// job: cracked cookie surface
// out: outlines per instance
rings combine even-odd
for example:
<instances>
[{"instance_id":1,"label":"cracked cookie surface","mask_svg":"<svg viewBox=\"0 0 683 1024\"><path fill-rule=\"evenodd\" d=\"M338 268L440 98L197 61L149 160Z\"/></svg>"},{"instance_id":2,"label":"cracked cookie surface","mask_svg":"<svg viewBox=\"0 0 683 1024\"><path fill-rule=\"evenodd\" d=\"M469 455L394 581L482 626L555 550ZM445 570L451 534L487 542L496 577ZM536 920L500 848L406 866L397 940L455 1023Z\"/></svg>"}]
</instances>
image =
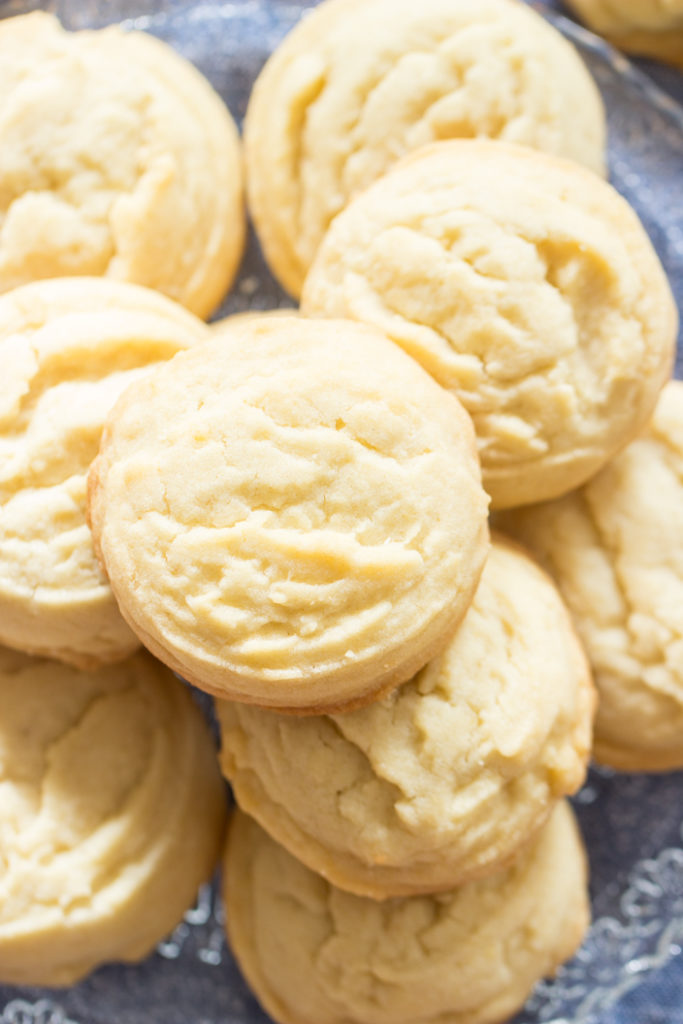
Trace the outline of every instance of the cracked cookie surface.
<instances>
[{"instance_id":1,"label":"cracked cookie surface","mask_svg":"<svg viewBox=\"0 0 683 1024\"><path fill-rule=\"evenodd\" d=\"M439 383L456 394L474 419L485 486L495 509L554 498L584 482L643 427L671 370L677 325L676 309L664 271L636 214L609 184L577 165L530 149L487 140L439 142L410 155L355 200L337 217L323 243L305 283L301 307L304 315L345 316L377 326L422 364Z\"/></svg>"},{"instance_id":2,"label":"cracked cookie surface","mask_svg":"<svg viewBox=\"0 0 683 1024\"><path fill-rule=\"evenodd\" d=\"M583 782L590 749L594 693L586 659L556 587L521 550L495 539L472 603L446 649L411 680L368 707L340 715L301 719L225 701L216 702L222 738L221 765L240 806L301 860L337 886L365 896L381 898L448 889L495 870L509 861L540 827L558 797L575 792Z\"/></svg>"},{"instance_id":3,"label":"cracked cookie surface","mask_svg":"<svg viewBox=\"0 0 683 1024\"><path fill-rule=\"evenodd\" d=\"M589 920L585 853L571 810L563 801L531 844L508 870L437 896L416 896L377 902L340 891L302 865L238 810L230 825L225 860L225 893L228 935L235 955L262 1006L279 1024L492 1024L506 1020L524 1003L534 983L572 955L582 939Z\"/></svg>"},{"instance_id":4,"label":"cracked cookie surface","mask_svg":"<svg viewBox=\"0 0 683 1024\"><path fill-rule=\"evenodd\" d=\"M192 682L217 695L269 706L315 711L363 702L408 677L442 646L471 599L487 550L486 498L481 487L471 423L459 404L381 334L359 324L265 316L236 321L215 339L182 355L127 391L112 413L90 476L90 513L95 538L124 616L151 650Z\"/></svg>"},{"instance_id":5,"label":"cracked cookie surface","mask_svg":"<svg viewBox=\"0 0 683 1024\"><path fill-rule=\"evenodd\" d=\"M510 0L379 0L327 0L304 18L275 51L254 86L245 124L245 147L250 208L271 269L292 294L299 296L306 272L329 225L352 196L368 186L404 154L435 140L462 137L490 137L535 147L574 159L601 173L605 166L605 118L598 90L572 46L534 12Z\"/></svg>"},{"instance_id":6,"label":"cracked cookie surface","mask_svg":"<svg viewBox=\"0 0 683 1024\"><path fill-rule=\"evenodd\" d=\"M222 101L197 71L166 44L140 32L127 33L115 26L99 31L64 32L53 15L39 12L0 21L0 293L41 278L92 275L137 283L161 291L201 316L208 316L226 292L239 263L244 239L241 159L237 131Z\"/></svg>"},{"instance_id":7,"label":"cracked cookie surface","mask_svg":"<svg viewBox=\"0 0 683 1024\"><path fill-rule=\"evenodd\" d=\"M86 518L86 482L89 466L97 451L105 417L123 389L156 364L210 335L207 327L181 307L149 289L92 278L36 282L0 297L0 611L0 643L32 653L45 654L84 667L125 657L139 643L121 617L106 578L96 559Z\"/></svg>"},{"instance_id":8,"label":"cracked cookie surface","mask_svg":"<svg viewBox=\"0 0 683 1024\"><path fill-rule=\"evenodd\" d=\"M106 960L140 961L168 932L194 900L198 886L209 878L218 855L225 815L224 793L211 734L186 688L148 654L139 654L118 665L82 673L60 664L0 648L0 979L4 984L71 985Z\"/></svg>"},{"instance_id":9,"label":"cracked cookie surface","mask_svg":"<svg viewBox=\"0 0 683 1024\"><path fill-rule=\"evenodd\" d=\"M592 664L600 698L595 729L595 756L602 762L627 771L669 770L683 768L683 382L673 381L664 388L650 426L582 489L557 501L500 515L498 525L527 545L556 580L570 608Z\"/></svg>"}]
</instances>

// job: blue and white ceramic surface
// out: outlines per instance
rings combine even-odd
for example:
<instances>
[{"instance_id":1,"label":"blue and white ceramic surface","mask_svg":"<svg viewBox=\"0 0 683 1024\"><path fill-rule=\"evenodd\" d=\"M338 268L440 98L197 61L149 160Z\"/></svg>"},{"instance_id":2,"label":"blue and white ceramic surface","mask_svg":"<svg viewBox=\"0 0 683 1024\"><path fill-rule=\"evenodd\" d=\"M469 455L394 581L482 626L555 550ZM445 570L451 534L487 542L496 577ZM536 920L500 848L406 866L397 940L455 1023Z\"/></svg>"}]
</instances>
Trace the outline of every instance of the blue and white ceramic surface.
<instances>
[{"instance_id":1,"label":"blue and white ceramic surface","mask_svg":"<svg viewBox=\"0 0 683 1024\"><path fill-rule=\"evenodd\" d=\"M678 975L683 973L683 772L657 776L621 775L597 768L574 801L589 849L594 922L581 952L551 980L540 984L515 1024L609 1024L620 1019L616 1007L627 1004L634 986L647 987L656 969L679 962ZM135 967L107 966L69 991L0 987L0 1024L267 1024L268 1020L249 993L226 947L216 887L206 887L184 921L145 963ZM668 272L679 306L683 312L683 109L644 74L596 38L538 3L533 4L575 42L596 78L606 102L609 118L610 179L638 211ZM40 8L53 11L71 28L99 27L115 21L158 35L195 63L214 84L239 122L243 117L252 82L271 50L315 0L225 0L221 3L198 0L0 0L0 18ZM292 305L268 273L252 236L239 280L217 314ZM659 1015L642 1012L637 1023L683 1024L683 1005L674 1004ZM680 339L676 374L683 377L683 344Z\"/></svg>"}]
</instances>

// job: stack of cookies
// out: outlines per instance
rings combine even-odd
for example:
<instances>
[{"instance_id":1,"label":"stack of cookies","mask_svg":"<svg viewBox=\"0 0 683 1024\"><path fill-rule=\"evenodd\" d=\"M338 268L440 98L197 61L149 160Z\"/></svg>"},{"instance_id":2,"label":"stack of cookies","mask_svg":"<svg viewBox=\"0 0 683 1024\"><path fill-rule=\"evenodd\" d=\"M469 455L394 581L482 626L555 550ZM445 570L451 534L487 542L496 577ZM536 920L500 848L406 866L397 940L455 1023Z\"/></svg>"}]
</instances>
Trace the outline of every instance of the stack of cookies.
<instances>
[{"instance_id":1,"label":"stack of cookies","mask_svg":"<svg viewBox=\"0 0 683 1024\"><path fill-rule=\"evenodd\" d=\"M616 767L657 770L683 765L683 398L669 378L678 319L666 277L636 214L604 180L604 117L598 93L574 51L530 10L510 0L328 0L290 34L257 81L245 125L247 188L254 220L272 271L301 302L300 313L229 318L213 333L202 323L232 279L244 239L238 145L232 121L206 83L157 42L116 30L68 35L44 15L0 23L0 83L9 163L0 247L3 490L0 515L0 697L2 704L0 854L9 866L0 913L0 981L68 985L107 958L138 959L176 922L213 866L222 842L224 803L216 754L200 714L171 670L217 699L222 769L238 800L224 855L228 935L263 1007L281 1024L493 1024L516 1012L536 981L574 953L589 921L585 854L568 803L586 776L598 684L597 756ZM109 114L95 121L77 106L86 80ZM62 112L47 128L35 111L49 99ZM112 73L119 46L132 64L129 78ZM25 55L29 40L43 55L36 78Z\"/></svg>"}]
</instances>

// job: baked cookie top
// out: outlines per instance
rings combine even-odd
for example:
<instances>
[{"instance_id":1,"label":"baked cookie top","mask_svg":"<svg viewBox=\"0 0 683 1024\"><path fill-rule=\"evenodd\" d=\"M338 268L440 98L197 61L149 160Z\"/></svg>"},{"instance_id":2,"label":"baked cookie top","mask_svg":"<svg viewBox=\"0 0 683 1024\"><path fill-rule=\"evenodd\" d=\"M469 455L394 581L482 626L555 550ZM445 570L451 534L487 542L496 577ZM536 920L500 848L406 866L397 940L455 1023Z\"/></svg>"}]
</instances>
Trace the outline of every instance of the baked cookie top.
<instances>
[{"instance_id":1,"label":"baked cookie top","mask_svg":"<svg viewBox=\"0 0 683 1024\"><path fill-rule=\"evenodd\" d=\"M340 888L377 898L448 889L507 864L545 819L557 798L577 790L583 782L591 743L594 694L586 659L554 583L520 550L495 539L472 603L446 649L407 683L370 706L346 714L302 719L224 701L216 703L222 736L221 764L240 805L296 856Z\"/></svg>"},{"instance_id":2,"label":"baked cookie top","mask_svg":"<svg viewBox=\"0 0 683 1024\"><path fill-rule=\"evenodd\" d=\"M568 157L603 173L605 157L605 120L600 94L574 48L553 28L526 6L507 0L326 0L297 25L273 54L254 85L245 123L245 147L250 208L271 270L292 294L299 296L306 273L330 223L353 195L365 188L405 153L438 139L483 136L531 146Z\"/></svg>"},{"instance_id":3,"label":"baked cookie top","mask_svg":"<svg viewBox=\"0 0 683 1024\"><path fill-rule=\"evenodd\" d=\"M556 501L508 513L498 519L501 527L526 543L556 580L567 601L591 661L599 694L595 733L595 756L604 763L629 771L683 769L683 382L673 381L664 388L649 428L581 489Z\"/></svg>"},{"instance_id":4,"label":"baked cookie top","mask_svg":"<svg viewBox=\"0 0 683 1024\"><path fill-rule=\"evenodd\" d=\"M488 139L435 143L408 157L356 199L334 220L305 283L301 311L308 315L343 316L366 322L384 331L461 400L475 421L484 485L495 507L508 507L556 497L584 482L643 427L671 370L677 323L676 309L664 271L635 212L613 188L584 168L550 155Z\"/></svg>"},{"instance_id":5,"label":"baked cookie top","mask_svg":"<svg viewBox=\"0 0 683 1024\"><path fill-rule=\"evenodd\" d=\"M582 939L589 921L585 853L569 806L562 801L540 833L508 870L437 896L417 896L378 903L338 890L293 858L245 815L237 810L230 826L225 861L225 892L228 932L234 953L263 1007L281 1024L459 1024L490 1024L508 1019L523 1004L534 984L572 955Z\"/></svg>"},{"instance_id":6,"label":"baked cookie top","mask_svg":"<svg viewBox=\"0 0 683 1024\"><path fill-rule=\"evenodd\" d=\"M203 317L220 302L233 277L242 252L244 233L241 158L236 127L222 101L194 67L162 42L146 34L112 27L99 31L65 32L53 15L39 12L0 21L0 289L0 293L38 279L77 275L103 276L138 283L163 292Z\"/></svg>"},{"instance_id":7,"label":"baked cookie top","mask_svg":"<svg viewBox=\"0 0 683 1024\"><path fill-rule=\"evenodd\" d=\"M158 363L211 334L204 324L187 311L154 291L100 279L69 279L33 283L0 297L0 641L8 646L55 657L83 666L114 660L131 652L139 643L120 615L105 576L96 559L85 513L87 471L97 451L104 419L122 390Z\"/></svg>"},{"instance_id":8,"label":"baked cookie top","mask_svg":"<svg viewBox=\"0 0 683 1024\"><path fill-rule=\"evenodd\" d=\"M115 666L83 673L59 664L0 648L0 981L4 984L71 985L105 960L141 960L171 929L194 900L198 886L210 877L222 839L226 802L212 738L187 689L151 657L141 653Z\"/></svg>"},{"instance_id":9,"label":"baked cookie top","mask_svg":"<svg viewBox=\"0 0 683 1024\"><path fill-rule=\"evenodd\" d=\"M111 414L90 479L90 516L97 544L124 615L149 649L195 684L218 695L274 707L319 711L366 701L408 677L442 647L470 602L487 550L486 497L482 491L471 423L459 404L382 334L359 324L268 316L243 319L191 353L184 353L127 391Z\"/></svg>"}]
</instances>

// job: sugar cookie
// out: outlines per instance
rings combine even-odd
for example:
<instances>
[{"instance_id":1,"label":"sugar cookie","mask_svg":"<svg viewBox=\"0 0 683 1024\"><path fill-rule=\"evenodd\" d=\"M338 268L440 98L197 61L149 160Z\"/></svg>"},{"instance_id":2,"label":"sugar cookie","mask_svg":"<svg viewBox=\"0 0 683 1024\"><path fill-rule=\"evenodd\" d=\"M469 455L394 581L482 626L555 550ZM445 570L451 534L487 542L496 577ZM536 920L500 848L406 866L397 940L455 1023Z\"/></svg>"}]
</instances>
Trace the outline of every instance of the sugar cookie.
<instances>
[{"instance_id":1,"label":"sugar cookie","mask_svg":"<svg viewBox=\"0 0 683 1024\"><path fill-rule=\"evenodd\" d=\"M371 706L343 715L285 719L275 712L219 700L216 706L222 734L221 764L240 805L297 857L337 886L361 895L379 898L445 890L497 869L509 861L545 819L557 798L576 791L583 781L590 748L594 694L586 659L556 588L525 554L503 542L494 542L472 604L446 650L407 683Z\"/></svg>"},{"instance_id":2,"label":"sugar cookie","mask_svg":"<svg viewBox=\"0 0 683 1024\"><path fill-rule=\"evenodd\" d=\"M192 904L199 884L208 880L219 853L225 814L225 797L211 735L187 688L149 656L141 653L117 665L93 672L79 672L60 664L0 649L0 935L0 983L22 985L71 985L100 964L110 960L138 961L147 955Z\"/></svg>"},{"instance_id":3,"label":"sugar cookie","mask_svg":"<svg viewBox=\"0 0 683 1024\"><path fill-rule=\"evenodd\" d=\"M364 321L384 331L461 399L475 422L485 488L497 508L554 498L587 480L645 425L671 369L677 325L676 308L663 269L637 216L622 197L600 178L580 166L540 152L487 140L436 143L410 155L339 214L319 251L304 288L301 311L308 315L342 316Z\"/></svg>"},{"instance_id":4,"label":"sugar cookie","mask_svg":"<svg viewBox=\"0 0 683 1024\"><path fill-rule=\"evenodd\" d=\"M113 411L90 476L90 515L95 538L124 616L146 645L165 662L200 687L221 696L269 706L315 712L364 703L407 678L441 648L470 603L488 547L487 502L481 486L471 423L458 402L379 332L352 322L310 321L300 317L257 317L238 321L218 337L178 357L127 391Z\"/></svg>"},{"instance_id":5,"label":"sugar cookie","mask_svg":"<svg viewBox=\"0 0 683 1024\"><path fill-rule=\"evenodd\" d=\"M67 279L37 282L0 296L0 642L28 652L49 655L82 667L123 658L139 644L121 617L104 574L97 563L85 515L87 471L97 451L104 419L121 391L157 363L211 335L205 325L181 307L153 291L104 279Z\"/></svg>"},{"instance_id":6,"label":"sugar cookie","mask_svg":"<svg viewBox=\"0 0 683 1024\"><path fill-rule=\"evenodd\" d=\"M400 157L422 145L445 138L492 137L545 150L577 160L602 173L605 159L605 118L599 92L574 48L535 12L512 0L328 0L306 15L273 54L255 83L245 122L245 149L250 209L271 270L293 295L299 296L307 270L332 219L356 193L364 189Z\"/></svg>"},{"instance_id":7,"label":"sugar cookie","mask_svg":"<svg viewBox=\"0 0 683 1024\"><path fill-rule=\"evenodd\" d=\"M230 826L225 861L225 891L228 935L235 956L261 1004L278 1024L473 1024L494 1024L508 1019L523 1004L534 984L571 956L582 939L589 921L585 852L569 806L562 801L529 849L505 871L438 896L416 896L379 903L338 890L293 858L245 815L237 811Z\"/></svg>"},{"instance_id":8,"label":"sugar cookie","mask_svg":"<svg viewBox=\"0 0 683 1024\"><path fill-rule=\"evenodd\" d=\"M583 0L567 0L567 4L595 31L605 36L617 47L636 54L653 56L673 63L683 67L683 0Z\"/></svg>"},{"instance_id":9,"label":"sugar cookie","mask_svg":"<svg viewBox=\"0 0 683 1024\"><path fill-rule=\"evenodd\" d=\"M678 381L666 385L649 428L581 489L556 501L501 515L500 525L527 544L557 581L572 612L591 661L600 696L595 731L595 756L602 762L627 771L664 771L683 767L683 383Z\"/></svg>"},{"instance_id":10,"label":"sugar cookie","mask_svg":"<svg viewBox=\"0 0 683 1024\"><path fill-rule=\"evenodd\" d=\"M147 34L112 27L99 31L64 32L53 15L37 12L0 21L0 293L37 279L92 274L138 283L163 292L201 316L207 316L221 300L237 269L244 241L241 157L236 127L222 101L195 68L164 43Z\"/></svg>"}]
</instances>

